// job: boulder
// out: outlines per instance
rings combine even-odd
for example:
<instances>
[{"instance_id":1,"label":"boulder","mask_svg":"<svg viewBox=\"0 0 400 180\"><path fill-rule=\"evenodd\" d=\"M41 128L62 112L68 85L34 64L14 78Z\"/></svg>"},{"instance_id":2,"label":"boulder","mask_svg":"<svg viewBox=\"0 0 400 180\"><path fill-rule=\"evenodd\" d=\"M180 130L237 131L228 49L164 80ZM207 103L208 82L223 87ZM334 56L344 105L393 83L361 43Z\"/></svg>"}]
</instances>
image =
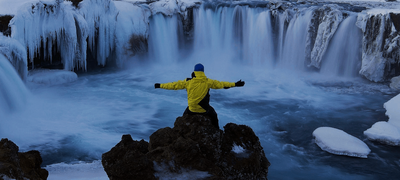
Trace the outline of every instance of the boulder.
<instances>
[{"instance_id":1,"label":"boulder","mask_svg":"<svg viewBox=\"0 0 400 180\"><path fill-rule=\"evenodd\" d=\"M26 179L33 180L43 180L47 179L48 175L48 171L41 168L42 159L39 152L34 150L23 153L19 153L19 148L16 144L11 141L7 139L1 139L0 144L0 180L7 179L11 179L22 180Z\"/></svg>"},{"instance_id":2,"label":"boulder","mask_svg":"<svg viewBox=\"0 0 400 180\"><path fill-rule=\"evenodd\" d=\"M108 152L102 155L102 164L110 180L135 179L144 179L149 180L156 179L154 175L153 165L152 161L148 159L146 155L144 155L148 153L148 143L143 140L141 141L134 141L130 135L123 135L121 141L114 147Z\"/></svg>"},{"instance_id":3,"label":"boulder","mask_svg":"<svg viewBox=\"0 0 400 180\"><path fill-rule=\"evenodd\" d=\"M243 125L238 125L233 123L229 123L224 127L224 131L213 126L210 119L206 116L198 115L185 115L176 119L173 128L167 127L158 130L151 135L148 143L143 140L139 141L133 141L130 135L124 135L119 143L107 153L103 154L102 163L106 172L110 179L152 179L159 178L163 179L163 177L157 177L153 174L179 174L191 170L207 172L206 179L256 179L258 180L267 179L268 168L270 164L264 153L263 149L258 138L250 127ZM154 167L163 167L161 171L169 171L167 172L157 173Z\"/></svg>"}]
</instances>

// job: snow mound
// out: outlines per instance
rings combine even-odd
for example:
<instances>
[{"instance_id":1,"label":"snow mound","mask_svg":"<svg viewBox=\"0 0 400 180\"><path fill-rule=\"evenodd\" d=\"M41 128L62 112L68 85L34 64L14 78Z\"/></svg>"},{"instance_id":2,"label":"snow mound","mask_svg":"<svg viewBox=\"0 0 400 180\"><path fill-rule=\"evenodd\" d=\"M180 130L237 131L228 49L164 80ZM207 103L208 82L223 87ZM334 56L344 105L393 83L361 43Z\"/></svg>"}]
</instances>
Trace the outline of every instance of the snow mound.
<instances>
[{"instance_id":1,"label":"snow mound","mask_svg":"<svg viewBox=\"0 0 400 180\"><path fill-rule=\"evenodd\" d=\"M384 104L386 111L387 109L386 114L389 118L388 122L383 121L375 123L372 127L364 131L364 135L368 137L371 140L378 141L385 144L397 146L400 146L400 109L399 111L400 103L400 94L399 94Z\"/></svg>"},{"instance_id":2,"label":"snow mound","mask_svg":"<svg viewBox=\"0 0 400 180\"><path fill-rule=\"evenodd\" d=\"M368 137L370 140L382 142L382 143L396 146L400 146L400 129L389 123L384 121L381 121L376 123L370 128L365 131L364 130L364 135Z\"/></svg>"},{"instance_id":3,"label":"snow mound","mask_svg":"<svg viewBox=\"0 0 400 180\"><path fill-rule=\"evenodd\" d=\"M396 76L398 77L393 77L391 80L390 88L391 86L391 88L396 90L400 90L400 76Z\"/></svg>"},{"instance_id":4,"label":"snow mound","mask_svg":"<svg viewBox=\"0 0 400 180\"><path fill-rule=\"evenodd\" d=\"M354 157L367 158L367 156L371 151L367 145L362 141L356 137L352 136L341 130L330 127L319 127L312 133L315 138L315 143L323 150L333 154L350 156Z\"/></svg>"},{"instance_id":5,"label":"snow mound","mask_svg":"<svg viewBox=\"0 0 400 180\"><path fill-rule=\"evenodd\" d=\"M72 164L61 163L48 165L44 168L49 171L49 175L48 179L67 180L72 180L70 179L77 180L107 180L109 179L105 171L104 170L100 160L96 161L94 161L90 163L86 162L79 161L79 162Z\"/></svg>"},{"instance_id":6,"label":"snow mound","mask_svg":"<svg viewBox=\"0 0 400 180\"><path fill-rule=\"evenodd\" d=\"M61 70L48 70L40 69L42 70L38 70L30 71L27 80L30 82L38 83L39 84L54 85L66 83L76 81L78 77L76 73L71 71Z\"/></svg>"}]
</instances>

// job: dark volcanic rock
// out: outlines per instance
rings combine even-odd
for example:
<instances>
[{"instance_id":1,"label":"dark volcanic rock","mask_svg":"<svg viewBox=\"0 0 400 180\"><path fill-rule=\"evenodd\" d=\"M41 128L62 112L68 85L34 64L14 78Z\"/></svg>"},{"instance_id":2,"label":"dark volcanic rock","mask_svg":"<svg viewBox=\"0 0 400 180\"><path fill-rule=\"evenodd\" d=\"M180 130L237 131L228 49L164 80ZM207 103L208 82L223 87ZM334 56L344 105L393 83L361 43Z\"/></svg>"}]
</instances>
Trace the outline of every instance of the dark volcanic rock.
<instances>
[{"instance_id":1,"label":"dark volcanic rock","mask_svg":"<svg viewBox=\"0 0 400 180\"><path fill-rule=\"evenodd\" d=\"M131 135L124 135L119 143L108 152L102 155L102 162L104 169L107 173L108 177L112 180L116 180L143 179L150 180L155 179L153 167L153 162L144 155L148 152L148 143L143 140L137 141L132 140Z\"/></svg>"},{"instance_id":2,"label":"dark volcanic rock","mask_svg":"<svg viewBox=\"0 0 400 180\"><path fill-rule=\"evenodd\" d=\"M103 155L102 163L110 179L155 179L154 174L154 164L164 167L164 171L168 171L171 173L180 173L186 170L195 170L207 172L211 175L207 179L267 179L268 168L270 164L265 155L258 138L250 127L243 125L238 125L230 123L225 126L223 131L214 127L208 117L200 115L186 115L177 118L173 128L166 127L158 130L150 136L150 141L148 144L144 141L133 141L130 135L124 135L120 143Z\"/></svg>"},{"instance_id":3,"label":"dark volcanic rock","mask_svg":"<svg viewBox=\"0 0 400 180\"><path fill-rule=\"evenodd\" d=\"M0 144L0 180L9 178L19 180L29 179L30 180L43 180L47 179L48 175L48 171L40 168L41 162L42 164L42 159L39 152L34 150L23 153L18 153L19 149L17 145L7 139L1 139Z\"/></svg>"},{"instance_id":4,"label":"dark volcanic rock","mask_svg":"<svg viewBox=\"0 0 400 180\"><path fill-rule=\"evenodd\" d=\"M1 32L6 36L10 36L11 34L11 28L8 26L10 21L13 17L14 16L6 15L0 15L0 32Z\"/></svg>"}]
</instances>

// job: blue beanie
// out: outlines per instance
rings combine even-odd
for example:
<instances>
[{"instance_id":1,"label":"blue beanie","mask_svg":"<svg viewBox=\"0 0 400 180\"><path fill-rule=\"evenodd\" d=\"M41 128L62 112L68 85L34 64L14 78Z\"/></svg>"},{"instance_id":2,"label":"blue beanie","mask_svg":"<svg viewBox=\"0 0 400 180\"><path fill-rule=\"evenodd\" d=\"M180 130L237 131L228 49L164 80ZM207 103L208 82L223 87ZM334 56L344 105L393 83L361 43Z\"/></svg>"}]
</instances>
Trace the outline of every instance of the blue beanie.
<instances>
[{"instance_id":1,"label":"blue beanie","mask_svg":"<svg viewBox=\"0 0 400 180\"><path fill-rule=\"evenodd\" d=\"M199 63L200 64L196 64L194 68L194 71L200 71L204 72L204 66L203 65Z\"/></svg>"}]
</instances>

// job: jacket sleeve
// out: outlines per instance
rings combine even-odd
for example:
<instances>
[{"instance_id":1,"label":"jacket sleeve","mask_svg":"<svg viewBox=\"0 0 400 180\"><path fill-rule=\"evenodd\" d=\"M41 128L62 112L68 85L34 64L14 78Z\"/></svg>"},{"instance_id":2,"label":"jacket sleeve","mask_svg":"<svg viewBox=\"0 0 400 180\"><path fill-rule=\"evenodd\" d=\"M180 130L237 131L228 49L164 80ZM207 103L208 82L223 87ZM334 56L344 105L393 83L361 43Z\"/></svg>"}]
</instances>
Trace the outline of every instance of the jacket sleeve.
<instances>
[{"instance_id":1,"label":"jacket sleeve","mask_svg":"<svg viewBox=\"0 0 400 180\"><path fill-rule=\"evenodd\" d=\"M179 80L179 81L167 83L160 84L160 88L171 90L175 90L186 89L187 80L186 82L186 80Z\"/></svg>"},{"instance_id":2,"label":"jacket sleeve","mask_svg":"<svg viewBox=\"0 0 400 180\"><path fill-rule=\"evenodd\" d=\"M216 80L208 79L209 85L210 83L210 88L215 89L220 89L224 88L235 87L235 83L233 82L220 81Z\"/></svg>"}]
</instances>

